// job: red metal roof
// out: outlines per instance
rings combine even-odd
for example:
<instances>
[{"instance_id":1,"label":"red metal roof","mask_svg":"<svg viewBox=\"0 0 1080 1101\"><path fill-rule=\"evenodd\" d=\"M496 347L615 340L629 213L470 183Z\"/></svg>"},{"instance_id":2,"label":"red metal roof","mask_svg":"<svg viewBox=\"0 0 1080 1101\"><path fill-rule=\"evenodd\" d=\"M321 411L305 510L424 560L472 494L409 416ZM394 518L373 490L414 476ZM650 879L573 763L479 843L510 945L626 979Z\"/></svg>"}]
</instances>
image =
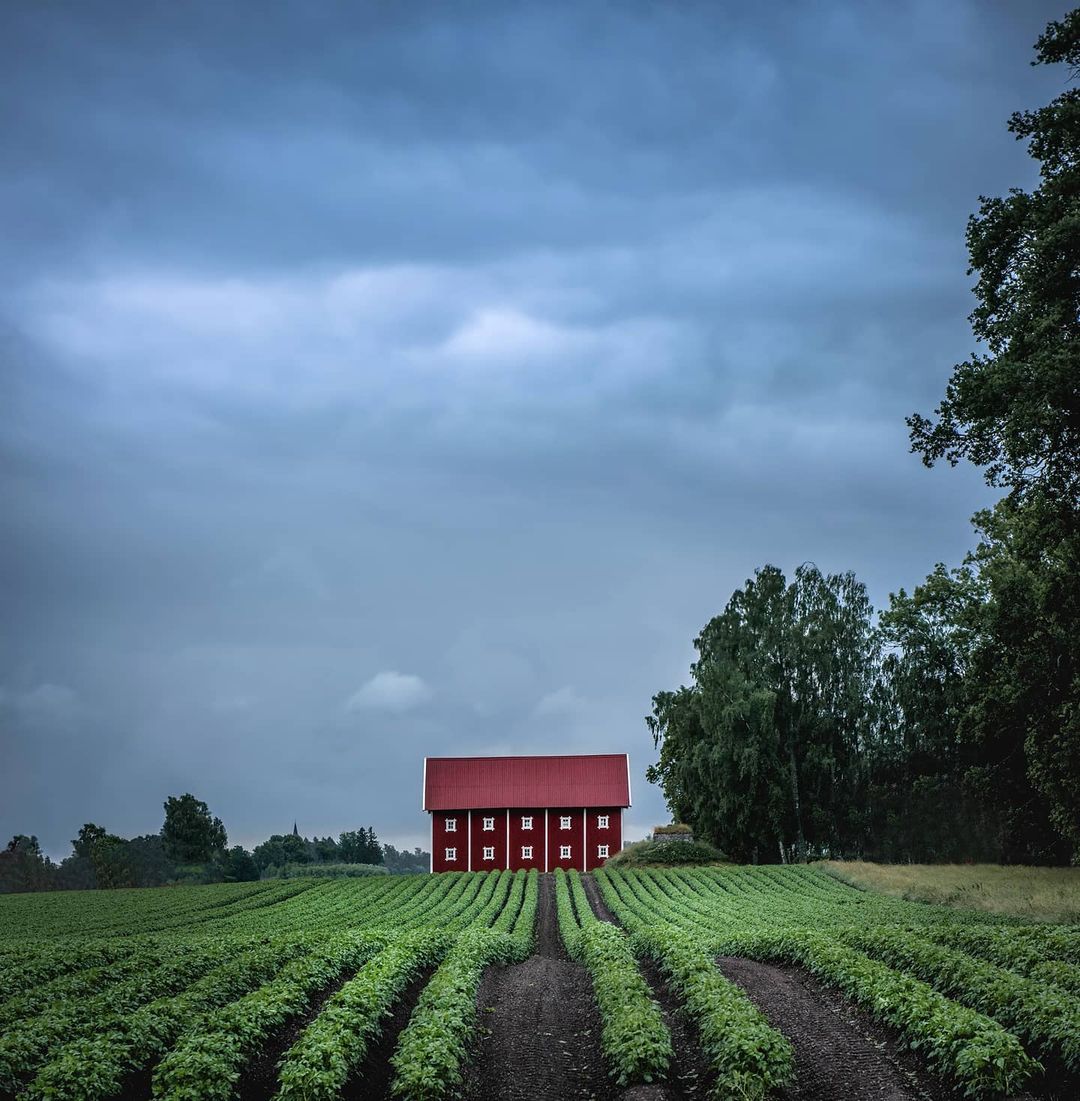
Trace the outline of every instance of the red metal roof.
<instances>
[{"instance_id":1,"label":"red metal roof","mask_svg":"<svg viewBox=\"0 0 1080 1101\"><path fill-rule=\"evenodd\" d=\"M430 757L425 759L423 809L429 811L516 807L630 807L629 759L627 754L584 755L493 757Z\"/></svg>"}]
</instances>

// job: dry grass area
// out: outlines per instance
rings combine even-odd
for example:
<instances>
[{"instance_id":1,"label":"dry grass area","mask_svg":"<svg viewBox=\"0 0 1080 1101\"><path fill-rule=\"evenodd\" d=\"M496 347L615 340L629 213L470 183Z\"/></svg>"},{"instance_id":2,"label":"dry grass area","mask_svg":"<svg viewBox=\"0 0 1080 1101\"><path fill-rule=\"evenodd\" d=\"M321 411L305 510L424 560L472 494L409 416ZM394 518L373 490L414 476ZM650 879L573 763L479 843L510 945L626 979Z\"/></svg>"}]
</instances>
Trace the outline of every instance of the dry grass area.
<instances>
[{"instance_id":1,"label":"dry grass area","mask_svg":"<svg viewBox=\"0 0 1080 1101\"><path fill-rule=\"evenodd\" d=\"M1033 921L1080 922L1080 868L1009 866L985 864L957 865L885 865L863 862L825 861L814 866L849 884L904 899L1005 914Z\"/></svg>"}]
</instances>

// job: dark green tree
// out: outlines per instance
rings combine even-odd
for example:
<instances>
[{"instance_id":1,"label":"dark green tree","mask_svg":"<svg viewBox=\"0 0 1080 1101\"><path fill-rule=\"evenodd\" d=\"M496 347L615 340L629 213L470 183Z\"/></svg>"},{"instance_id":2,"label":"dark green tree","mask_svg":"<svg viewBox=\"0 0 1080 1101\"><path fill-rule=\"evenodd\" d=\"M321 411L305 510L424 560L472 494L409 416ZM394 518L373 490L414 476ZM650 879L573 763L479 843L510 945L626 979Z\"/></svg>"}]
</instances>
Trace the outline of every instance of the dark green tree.
<instances>
[{"instance_id":1,"label":"dark green tree","mask_svg":"<svg viewBox=\"0 0 1080 1101\"><path fill-rule=\"evenodd\" d=\"M653 714L647 719L661 756L648 779L661 784L671 811L725 851L745 860L775 854L845 851L860 845L866 830L860 793L865 783L859 749L871 732L870 706L878 644L864 587L850 574L824 575L811 563L799 567L790 586L778 568L767 565L733 595L723 613L709 622L694 643L699 656L692 668L693 685L655 696Z\"/></svg>"},{"instance_id":2,"label":"dark green tree","mask_svg":"<svg viewBox=\"0 0 1080 1101\"><path fill-rule=\"evenodd\" d=\"M252 856L260 871L270 867L280 868L289 863L307 864L312 862L313 850L310 844L296 834L290 833L285 835L273 835L254 849Z\"/></svg>"},{"instance_id":3,"label":"dark green tree","mask_svg":"<svg viewBox=\"0 0 1080 1101\"><path fill-rule=\"evenodd\" d=\"M56 868L49 859L42 854L37 836L15 835L0 856L0 893L37 891L49 889Z\"/></svg>"},{"instance_id":4,"label":"dark green tree","mask_svg":"<svg viewBox=\"0 0 1080 1101\"><path fill-rule=\"evenodd\" d=\"M95 843L104 839L108 836L108 830L93 823L86 823L80 829L77 838L72 840L74 855L78 857L90 857Z\"/></svg>"},{"instance_id":5,"label":"dark green tree","mask_svg":"<svg viewBox=\"0 0 1080 1101\"><path fill-rule=\"evenodd\" d=\"M161 831L166 855L177 863L186 864L206 862L225 849L227 841L226 831L220 819L212 816L206 803L187 793L179 797L169 797L164 804L165 818Z\"/></svg>"},{"instance_id":6,"label":"dark green tree","mask_svg":"<svg viewBox=\"0 0 1080 1101\"><path fill-rule=\"evenodd\" d=\"M241 882L258 880L260 870L255 861L252 854L247 852L242 846L237 845L226 851L222 858L222 875L225 882Z\"/></svg>"},{"instance_id":7,"label":"dark green tree","mask_svg":"<svg viewBox=\"0 0 1080 1101\"><path fill-rule=\"evenodd\" d=\"M357 830L341 832L338 841L338 859L346 863L381 864L383 860L383 853L373 827L361 827Z\"/></svg>"},{"instance_id":8,"label":"dark green tree","mask_svg":"<svg viewBox=\"0 0 1080 1101\"><path fill-rule=\"evenodd\" d=\"M979 212L968 221L967 242L978 304L971 316L974 334L987 348L955 367L934 421L917 414L908 419L913 447L928 466L943 458L955 465L964 459L984 468L990 485L1008 487L1022 497L1033 493L1074 509L1080 492L1080 89L1073 87L1041 109L1013 114L1008 127L1040 163L1040 185L1030 193L1014 187L1005 198L982 198ZM1080 13L1079 9L1051 24L1036 43L1036 64L1065 63L1074 77L1080 65Z\"/></svg>"},{"instance_id":9,"label":"dark green tree","mask_svg":"<svg viewBox=\"0 0 1080 1101\"><path fill-rule=\"evenodd\" d=\"M1080 274L1080 89L1071 86L1044 108L1013 114L1008 126L1039 163L1040 184L1030 192L1013 188L1005 198L984 198L968 225L967 240L977 303L971 318L974 334L986 348L955 367L934 420L917 414L909 418L912 447L927 463L968 461L984 468L987 483L1010 491L998 507L975 518L982 540L971 561L986 589L981 638L972 656L968 697L960 726L963 736L985 748L984 795L999 800L1002 775L1020 770L1044 805L1014 827L1027 835L1022 847L1038 847L1039 819L1046 816L1080 860L1080 591ZM1036 43L1036 64L1065 64L1073 81L1080 66L1080 10L1050 24ZM1008 787L1023 802L1023 786L1010 780Z\"/></svg>"}]
</instances>

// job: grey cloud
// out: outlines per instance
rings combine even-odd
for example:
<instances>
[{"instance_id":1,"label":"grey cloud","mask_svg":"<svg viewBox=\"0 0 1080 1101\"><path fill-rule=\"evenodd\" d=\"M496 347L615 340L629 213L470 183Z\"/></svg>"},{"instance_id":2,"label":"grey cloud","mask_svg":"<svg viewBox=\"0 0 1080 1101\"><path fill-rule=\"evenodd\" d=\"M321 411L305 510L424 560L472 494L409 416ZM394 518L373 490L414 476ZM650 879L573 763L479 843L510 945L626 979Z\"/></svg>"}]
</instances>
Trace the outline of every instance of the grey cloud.
<instances>
[{"instance_id":1,"label":"grey cloud","mask_svg":"<svg viewBox=\"0 0 1080 1101\"><path fill-rule=\"evenodd\" d=\"M1057 76L1028 68L1031 42L1057 8L915 3L889 8L785 5L766 11L710 5L265 6L259 16L215 4L6 5L0 16L3 259L0 263L0 623L0 731L9 768L0 781L0 830L38 833L57 856L85 819L131 834L157 828L165 795L193 789L248 843L292 825L323 834L372 822L391 841L423 840L418 788L424 754L629 749L635 764L635 825L645 830L664 813L641 774L653 750L642 721L653 692L685 678L693 634L760 563L857 569L878 602L969 545L968 515L988 498L972 471L924 471L908 453L902 416L934 402L949 366L969 352L963 222L979 195L1030 181L1030 162L1003 129L1007 113L1057 93Z\"/></svg>"}]
</instances>

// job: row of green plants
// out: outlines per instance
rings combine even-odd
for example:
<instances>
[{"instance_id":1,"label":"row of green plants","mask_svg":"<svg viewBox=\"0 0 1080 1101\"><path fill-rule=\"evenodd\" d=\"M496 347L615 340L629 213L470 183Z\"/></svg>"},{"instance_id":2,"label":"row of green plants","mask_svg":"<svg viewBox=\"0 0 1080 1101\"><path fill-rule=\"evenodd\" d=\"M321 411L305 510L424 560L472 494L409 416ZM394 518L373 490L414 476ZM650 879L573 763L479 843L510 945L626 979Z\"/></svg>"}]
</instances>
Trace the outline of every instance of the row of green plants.
<instances>
[{"instance_id":1,"label":"row of green plants","mask_svg":"<svg viewBox=\"0 0 1080 1101\"><path fill-rule=\"evenodd\" d=\"M213 1015L277 981L290 962L323 955L340 929L375 929L382 940L429 921L445 929L454 925L472 908L473 914L491 904L498 883L481 875L453 874L445 877L420 877L378 881L382 890L368 890L370 882L345 881L294 898L283 904L292 917L279 925L304 927L306 933L273 933L275 919L261 910L252 910L228 923L222 935L200 935L187 940L180 934L156 936L152 942L167 951L183 955L196 949L215 952L225 961L182 991L168 993L132 1010L131 1004L111 1003L113 988L89 999L72 998L50 1013L26 1020L24 1039L33 1038L18 1066L10 1066L10 1081L21 1082L37 1070L28 1092L32 1098L109 1098L128 1074L153 1067L167 1053L201 1032L222 1030L222 1021ZM246 937L233 931L246 928Z\"/></svg>"},{"instance_id":2,"label":"row of green plants","mask_svg":"<svg viewBox=\"0 0 1080 1101\"><path fill-rule=\"evenodd\" d=\"M612 924L598 920L588 902L577 871L555 871L557 916L560 932L568 954L583 963L590 976L602 1023L601 1047L610 1073L619 1086L651 1082L665 1077L673 1056L671 1038L660 1009L638 967L626 935Z\"/></svg>"},{"instance_id":3,"label":"row of green plants","mask_svg":"<svg viewBox=\"0 0 1080 1101\"><path fill-rule=\"evenodd\" d=\"M0 1039L0 1090L12 1090L31 1072L44 1062L55 1045L76 1037L89 1035L122 1019L140 1006L160 996L178 993L228 958L229 948L213 943L207 943L186 951L178 951L164 962L91 996L71 998L51 1005L43 1012L16 1022L8 1027Z\"/></svg>"},{"instance_id":4,"label":"row of green plants","mask_svg":"<svg viewBox=\"0 0 1080 1101\"><path fill-rule=\"evenodd\" d=\"M716 968L713 956L698 940L669 921L649 925L627 905L627 885L637 878L630 875L626 880L605 868L594 876L607 906L633 930L634 950L654 960L697 1029L702 1047L715 1077L714 1094L719 1097L738 1097L756 1101L789 1082L793 1071L793 1052L787 1040L772 1028L739 987L727 980ZM674 909L656 895L650 901L661 916L674 917ZM625 885L622 893L616 888L616 881Z\"/></svg>"},{"instance_id":5,"label":"row of green plants","mask_svg":"<svg viewBox=\"0 0 1080 1101\"><path fill-rule=\"evenodd\" d=\"M247 1063L272 1033L307 1009L312 997L348 970L354 970L386 946L385 936L369 933L344 933L320 951L307 955L282 969L273 980L208 1017L198 1032L189 1034L164 1056L153 1075L153 1095L173 1101L228 1101Z\"/></svg>"},{"instance_id":6,"label":"row of green plants","mask_svg":"<svg viewBox=\"0 0 1080 1101\"><path fill-rule=\"evenodd\" d=\"M770 961L799 963L824 982L835 987L882 1022L901 1033L909 1047L920 1051L934 1070L953 1083L964 1096L974 1098L1000 1098L1017 1093L1031 1077L1042 1070L1041 1065L1025 1051L1018 1037L984 1014L957 1003L921 981L892 968L826 936L802 930L782 930L776 933L751 934L713 941L714 951Z\"/></svg>"},{"instance_id":7,"label":"row of green plants","mask_svg":"<svg viewBox=\"0 0 1080 1101\"><path fill-rule=\"evenodd\" d=\"M667 924L641 928L633 937L636 950L653 959L697 1028L702 1048L716 1078L714 1091L717 1097L736 1097L756 1101L789 1083L794 1071L791 1043L771 1026L738 986L730 982L719 972L711 955L702 949L692 936Z\"/></svg>"},{"instance_id":8,"label":"row of green plants","mask_svg":"<svg viewBox=\"0 0 1080 1101\"><path fill-rule=\"evenodd\" d=\"M350 1076L362 1063L371 1043L379 1037L383 1023L404 991L416 978L443 958L451 943L450 935L437 929L406 933L398 942L390 944L328 1000L318 1016L286 1054L281 1064L279 1098L283 1101L336 1101Z\"/></svg>"},{"instance_id":9,"label":"row of green plants","mask_svg":"<svg viewBox=\"0 0 1080 1101\"><path fill-rule=\"evenodd\" d=\"M1080 994L1080 966L1051 958L1052 948L1045 936L1046 930L1039 927L1023 930L1027 935L1019 935L1016 929L1003 929L954 926L946 928L936 928L927 931L933 940L1009 969L1039 982L1055 986L1075 997Z\"/></svg>"},{"instance_id":10,"label":"row of green plants","mask_svg":"<svg viewBox=\"0 0 1080 1101\"><path fill-rule=\"evenodd\" d=\"M310 945L297 938L282 938L277 941L241 952L177 995L157 999L129 1014L103 1019L93 1033L70 1037L59 1047L50 1049L46 1061L28 1087L27 1096L54 1099L103 1099L113 1096L128 1075L153 1065L185 1030L196 1027L208 1012L230 1002L271 979L286 963L310 950Z\"/></svg>"},{"instance_id":11,"label":"row of green plants","mask_svg":"<svg viewBox=\"0 0 1080 1101\"><path fill-rule=\"evenodd\" d=\"M401 1034L392 1060L395 1073L392 1092L404 1101L435 1101L456 1092L462 1084L464 1067L476 1029L476 999L483 973L488 966L521 961L531 952L538 895L538 878L535 870L515 874L514 888L507 902L489 928L480 923L460 934L425 988L405 1030ZM520 898L520 909L515 909L516 898Z\"/></svg>"},{"instance_id":12,"label":"row of green plants","mask_svg":"<svg viewBox=\"0 0 1080 1101\"><path fill-rule=\"evenodd\" d=\"M602 870L596 874L609 906L635 935L660 922L689 934L709 955L728 954L800 964L902 1034L909 1045L922 1051L932 1066L968 1097L1000 1097L1016 1091L1042 1066L1025 1051L1018 1037L984 1014L956 1002L919 979L899 972L849 945L815 934L810 920L800 927L792 922L792 906L784 887L772 876L734 876L726 881L712 870L660 873ZM822 908L820 922L828 925L832 916Z\"/></svg>"},{"instance_id":13,"label":"row of green plants","mask_svg":"<svg viewBox=\"0 0 1080 1101\"><path fill-rule=\"evenodd\" d=\"M1080 1071L1080 1005L1072 997L1053 986L1029 979L993 964L902 930L879 927L869 929L843 930L844 942L900 971L926 981L941 993L996 1020L1018 1036L1043 1058L1059 1063L1072 1072Z\"/></svg>"}]
</instances>

